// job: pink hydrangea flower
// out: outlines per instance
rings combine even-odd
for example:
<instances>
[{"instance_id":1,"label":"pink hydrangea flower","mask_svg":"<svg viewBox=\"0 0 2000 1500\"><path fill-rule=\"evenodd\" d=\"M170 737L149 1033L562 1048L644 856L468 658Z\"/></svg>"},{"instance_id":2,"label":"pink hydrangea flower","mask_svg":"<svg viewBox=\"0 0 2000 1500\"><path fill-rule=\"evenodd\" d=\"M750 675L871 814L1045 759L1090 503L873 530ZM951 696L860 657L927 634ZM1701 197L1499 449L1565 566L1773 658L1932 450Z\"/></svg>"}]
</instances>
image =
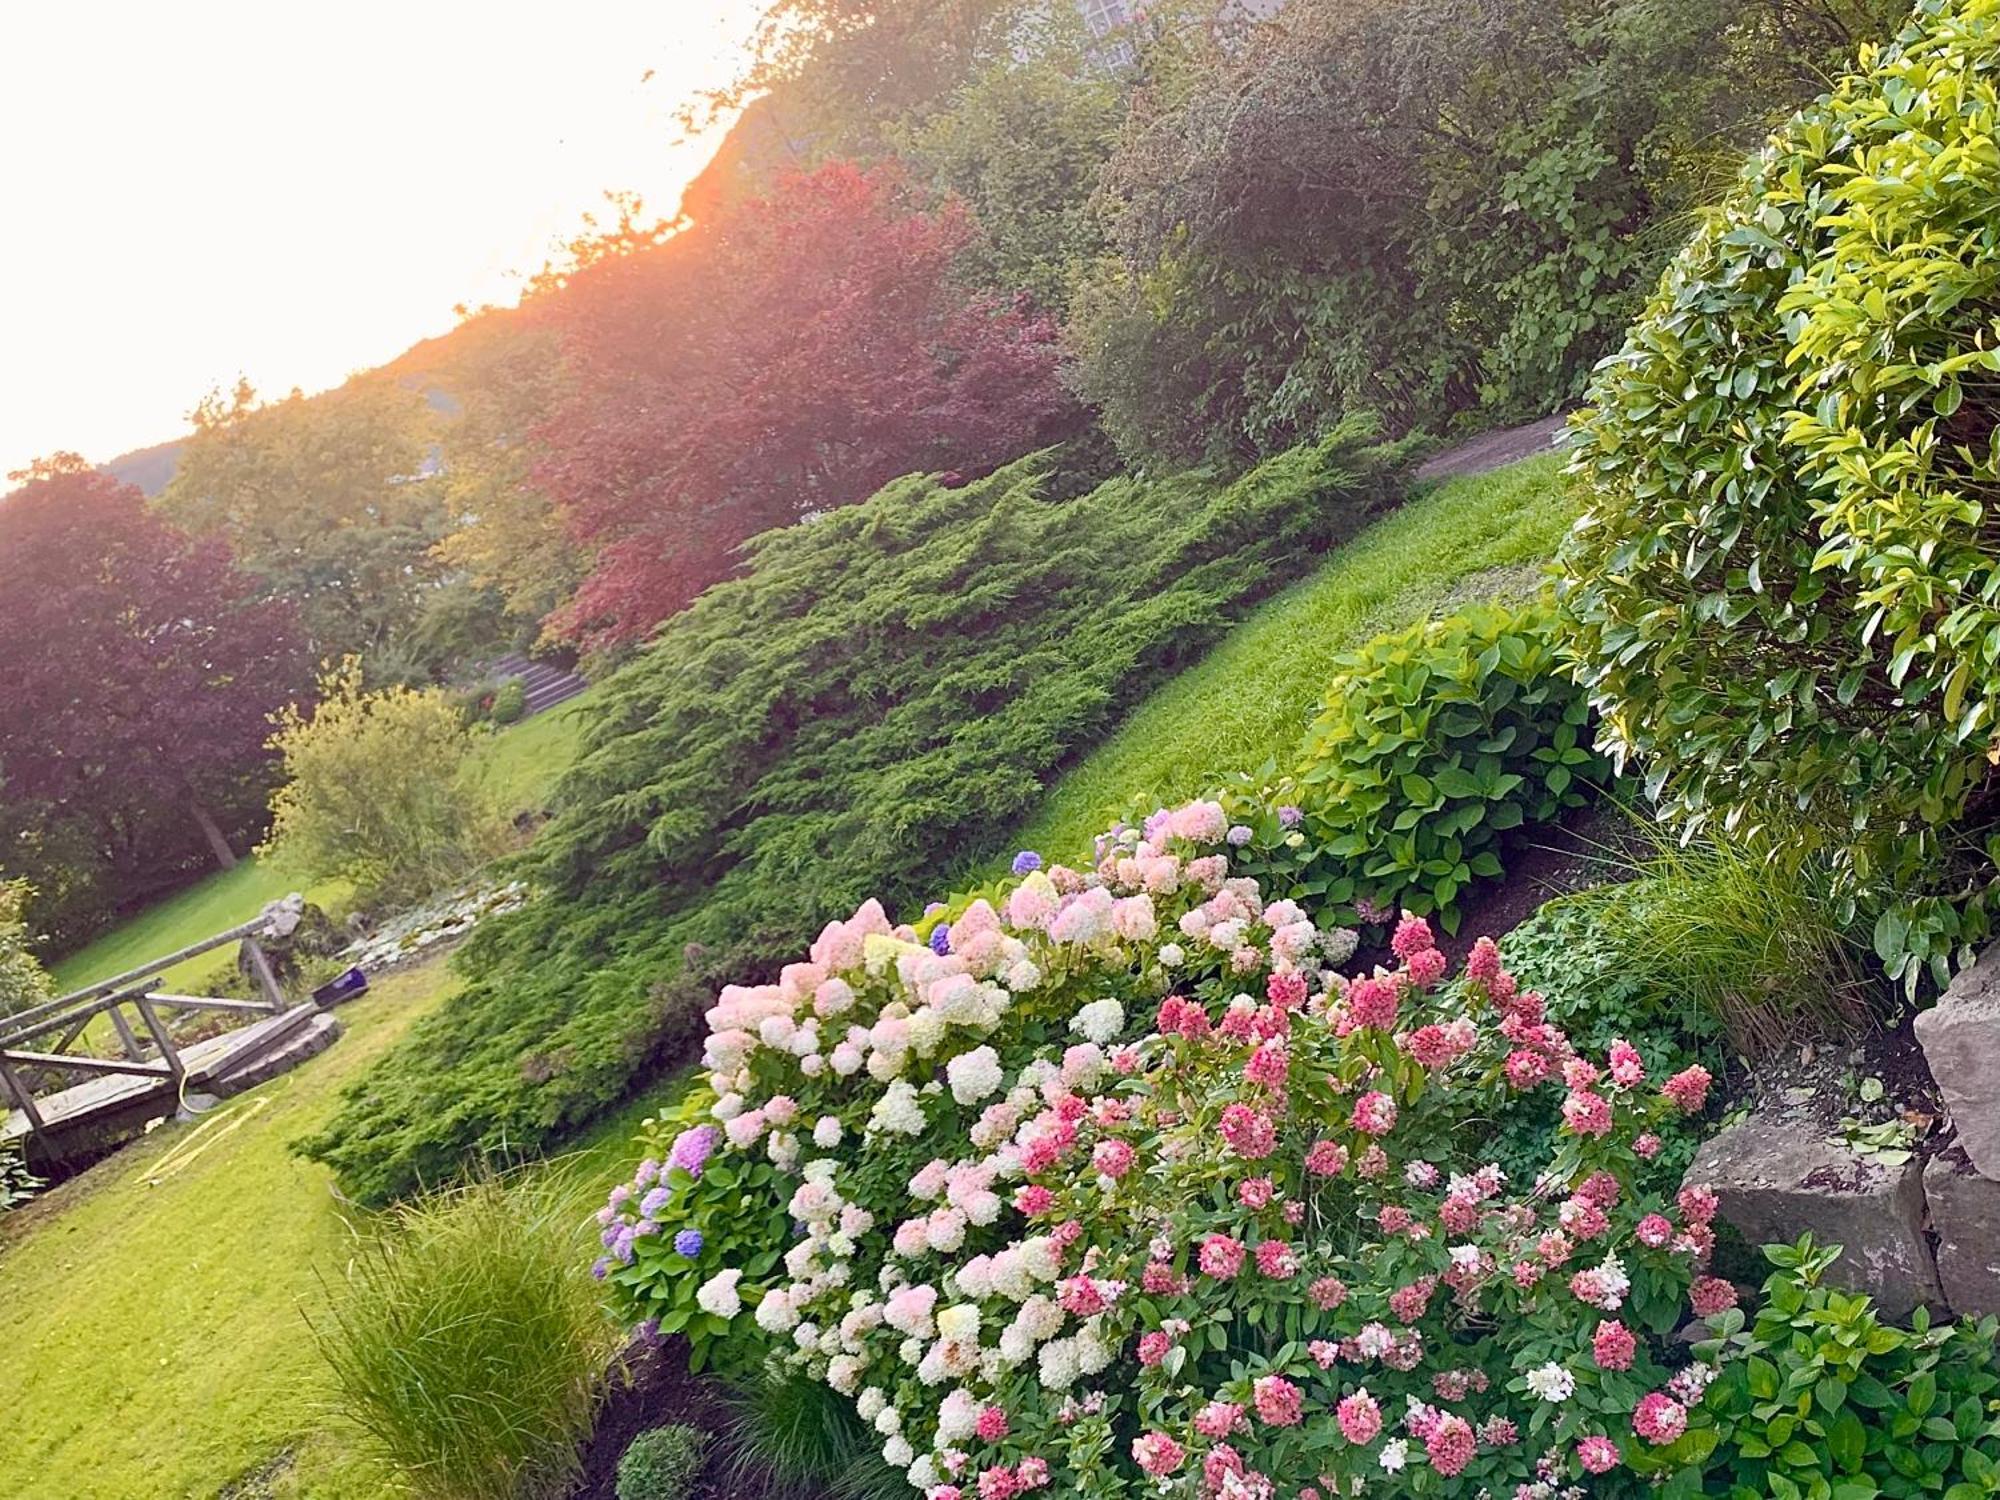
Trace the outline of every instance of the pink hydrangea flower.
<instances>
[{"instance_id":1,"label":"pink hydrangea flower","mask_svg":"<svg viewBox=\"0 0 2000 1500\"><path fill-rule=\"evenodd\" d=\"M1351 1117L1352 1127L1365 1134L1380 1137L1393 1129L1397 1116L1396 1102L1388 1095L1379 1091L1369 1091L1356 1100Z\"/></svg>"},{"instance_id":2,"label":"pink hydrangea flower","mask_svg":"<svg viewBox=\"0 0 2000 1500\"><path fill-rule=\"evenodd\" d=\"M1269 1116L1262 1111L1239 1102L1229 1105L1224 1111L1219 1128L1225 1141L1238 1156L1248 1160L1259 1160L1270 1155L1276 1144L1276 1128Z\"/></svg>"},{"instance_id":3,"label":"pink hydrangea flower","mask_svg":"<svg viewBox=\"0 0 2000 1500\"><path fill-rule=\"evenodd\" d=\"M1235 1238L1217 1233L1212 1233L1204 1238L1199 1249L1197 1259L1200 1270L1206 1275L1219 1279L1233 1279L1242 1269L1246 1252L1243 1243Z\"/></svg>"},{"instance_id":4,"label":"pink hydrangea flower","mask_svg":"<svg viewBox=\"0 0 2000 1500\"><path fill-rule=\"evenodd\" d=\"M1270 1177L1252 1177L1239 1184L1236 1196L1241 1205L1254 1211L1262 1209L1269 1205L1275 1194L1275 1187Z\"/></svg>"},{"instance_id":5,"label":"pink hydrangea flower","mask_svg":"<svg viewBox=\"0 0 2000 1500\"><path fill-rule=\"evenodd\" d=\"M1382 1429L1382 1415L1378 1404L1366 1389L1362 1388L1342 1399L1336 1407L1336 1420L1342 1434L1351 1444L1361 1445L1372 1442Z\"/></svg>"},{"instance_id":6,"label":"pink hydrangea flower","mask_svg":"<svg viewBox=\"0 0 2000 1500\"><path fill-rule=\"evenodd\" d=\"M1606 1319L1599 1322L1592 1341L1593 1358L1600 1368L1610 1371L1630 1370L1636 1356L1637 1346L1636 1336L1617 1319Z\"/></svg>"},{"instance_id":7,"label":"pink hydrangea flower","mask_svg":"<svg viewBox=\"0 0 2000 1500\"><path fill-rule=\"evenodd\" d=\"M976 1435L984 1442L996 1443L1007 1437L1010 1427L1008 1416L1002 1407L995 1405L987 1405L980 1411L975 1424Z\"/></svg>"},{"instance_id":8,"label":"pink hydrangea flower","mask_svg":"<svg viewBox=\"0 0 2000 1500\"><path fill-rule=\"evenodd\" d=\"M1387 1032L1394 1030L1399 1010L1399 996L1396 984L1386 977L1366 976L1350 982L1346 994L1348 1019L1354 1027L1375 1029Z\"/></svg>"},{"instance_id":9,"label":"pink hydrangea flower","mask_svg":"<svg viewBox=\"0 0 2000 1500\"><path fill-rule=\"evenodd\" d=\"M1100 1174L1116 1179L1122 1177L1131 1170L1136 1158L1136 1153L1130 1143L1121 1139L1110 1139L1099 1142L1093 1153L1093 1165Z\"/></svg>"},{"instance_id":10,"label":"pink hydrangea flower","mask_svg":"<svg viewBox=\"0 0 2000 1500\"><path fill-rule=\"evenodd\" d=\"M1417 953L1435 950L1435 938L1427 921L1420 917L1405 915L1398 923L1391 937L1391 949L1396 957L1406 962Z\"/></svg>"},{"instance_id":11,"label":"pink hydrangea flower","mask_svg":"<svg viewBox=\"0 0 2000 1500\"><path fill-rule=\"evenodd\" d=\"M1271 1279L1284 1279L1296 1274L1298 1267L1296 1256L1289 1244L1281 1240L1265 1240L1257 1246L1255 1254L1256 1263L1261 1274Z\"/></svg>"},{"instance_id":12,"label":"pink hydrangea flower","mask_svg":"<svg viewBox=\"0 0 2000 1500\"><path fill-rule=\"evenodd\" d=\"M1305 1158L1305 1168L1311 1174L1317 1176L1336 1176L1346 1167L1348 1159L1348 1153L1345 1147L1331 1140L1321 1139L1312 1146Z\"/></svg>"},{"instance_id":13,"label":"pink hydrangea flower","mask_svg":"<svg viewBox=\"0 0 2000 1500\"><path fill-rule=\"evenodd\" d=\"M1659 1213L1651 1213L1641 1219L1635 1229L1635 1235L1641 1243L1651 1248L1663 1248L1671 1242L1674 1232L1671 1222Z\"/></svg>"},{"instance_id":14,"label":"pink hydrangea flower","mask_svg":"<svg viewBox=\"0 0 2000 1500\"><path fill-rule=\"evenodd\" d=\"M1690 1303L1695 1315L1702 1318L1713 1317L1737 1305L1736 1288L1726 1279L1710 1275L1696 1278L1689 1289Z\"/></svg>"},{"instance_id":15,"label":"pink hydrangea flower","mask_svg":"<svg viewBox=\"0 0 2000 1500\"><path fill-rule=\"evenodd\" d=\"M1577 1457L1580 1464L1588 1473L1603 1474L1616 1467L1620 1459L1620 1453L1616 1443L1609 1438L1601 1435L1592 1435L1583 1439L1577 1446Z\"/></svg>"},{"instance_id":16,"label":"pink hydrangea flower","mask_svg":"<svg viewBox=\"0 0 2000 1500\"><path fill-rule=\"evenodd\" d=\"M1171 1475L1180 1468L1186 1457L1185 1449L1168 1434L1155 1430L1143 1434L1132 1442L1132 1456L1146 1474L1155 1477Z\"/></svg>"},{"instance_id":17,"label":"pink hydrangea flower","mask_svg":"<svg viewBox=\"0 0 2000 1500\"><path fill-rule=\"evenodd\" d=\"M1243 1423L1244 1410L1241 1404L1218 1401L1210 1401L1195 1414L1194 1425L1198 1434L1211 1439L1225 1438Z\"/></svg>"},{"instance_id":18,"label":"pink hydrangea flower","mask_svg":"<svg viewBox=\"0 0 2000 1500\"><path fill-rule=\"evenodd\" d=\"M1142 1366L1151 1367L1161 1364L1172 1347L1172 1339L1164 1332L1156 1330L1147 1333L1140 1338L1138 1346L1138 1358Z\"/></svg>"},{"instance_id":19,"label":"pink hydrangea flower","mask_svg":"<svg viewBox=\"0 0 2000 1500\"><path fill-rule=\"evenodd\" d=\"M1300 1422L1303 1410L1303 1394L1295 1384L1282 1376L1273 1374L1259 1377L1252 1383L1253 1402L1260 1420L1270 1426L1293 1426Z\"/></svg>"},{"instance_id":20,"label":"pink hydrangea flower","mask_svg":"<svg viewBox=\"0 0 2000 1500\"><path fill-rule=\"evenodd\" d=\"M1462 1417L1453 1414L1443 1416L1433 1424L1424 1439L1427 1456L1434 1470L1447 1477L1455 1476L1464 1470L1476 1454L1476 1438L1472 1427Z\"/></svg>"},{"instance_id":21,"label":"pink hydrangea flower","mask_svg":"<svg viewBox=\"0 0 2000 1500\"><path fill-rule=\"evenodd\" d=\"M1698 1113L1705 1105L1712 1078L1706 1069L1696 1064L1674 1075L1662 1087L1662 1093L1686 1114Z\"/></svg>"},{"instance_id":22,"label":"pink hydrangea flower","mask_svg":"<svg viewBox=\"0 0 2000 1500\"><path fill-rule=\"evenodd\" d=\"M1661 1391L1649 1392L1640 1401L1633 1413L1633 1426L1636 1433L1650 1443L1662 1446L1677 1439L1686 1429L1687 1413L1683 1406Z\"/></svg>"},{"instance_id":23,"label":"pink hydrangea flower","mask_svg":"<svg viewBox=\"0 0 2000 1500\"><path fill-rule=\"evenodd\" d=\"M1565 1125L1576 1134L1601 1138L1609 1132L1613 1123L1611 1106L1603 1096L1586 1089L1569 1093L1562 1104L1562 1113Z\"/></svg>"},{"instance_id":24,"label":"pink hydrangea flower","mask_svg":"<svg viewBox=\"0 0 2000 1500\"><path fill-rule=\"evenodd\" d=\"M1338 1308L1347 1298L1348 1288L1339 1278L1329 1275L1314 1279L1308 1290L1308 1297L1318 1309L1329 1311Z\"/></svg>"}]
</instances>

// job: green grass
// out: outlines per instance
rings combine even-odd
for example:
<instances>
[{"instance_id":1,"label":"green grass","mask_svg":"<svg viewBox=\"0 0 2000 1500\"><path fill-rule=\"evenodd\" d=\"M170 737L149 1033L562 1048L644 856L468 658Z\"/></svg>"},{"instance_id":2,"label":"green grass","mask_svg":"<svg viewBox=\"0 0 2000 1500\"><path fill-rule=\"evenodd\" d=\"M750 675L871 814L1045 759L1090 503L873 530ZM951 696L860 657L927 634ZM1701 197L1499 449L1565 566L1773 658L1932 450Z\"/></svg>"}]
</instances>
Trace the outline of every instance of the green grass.
<instances>
[{"instance_id":1,"label":"green grass","mask_svg":"<svg viewBox=\"0 0 2000 1500\"><path fill-rule=\"evenodd\" d=\"M1262 605L1199 662L1149 697L1108 740L1057 781L1018 844L1068 858L1087 850L1090 839L1141 797L1164 802L1198 795L1227 774L1289 759L1315 710L1335 657L1375 636L1467 599L1526 591L1534 566L1549 559L1581 507L1561 478L1560 460L1552 456L1519 463L1489 474L1454 480L1400 508L1330 556L1318 571Z\"/></svg>"},{"instance_id":2,"label":"green grass","mask_svg":"<svg viewBox=\"0 0 2000 1500\"><path fill-rule=\"evenodd\" d=\"M325 1418L326 1391L306 1318L326 1307L321 1274L337 1276L353 1247L353 1234L324 1169L290 1155L289 1140L324 1123L342 1086L362 1072L450 988L441 964L392 976L340 1013L348 1033L326 1053L192 1125L171 1124L0 1222L0 1324L7 1346L0 1368L0 1500L206 1500L224 1486L271 1466L270 1496L373 1500L387 1492L385 1479ZM576 1172L579 1218L597 1205L604 1185L626 1170L638 1121L660 1104L667 1085L602 1122L564 1163Z\"/></svg>"},{"instance_id":3,"label":"green grass","mask_svg":"<svg viewBox=\"0 0 2000 1500\"><path fill-rule=\"evenodd\" d=\"M79 988L249 920L264 905L300 888L295 877L251 855L233 870L216 873L131 918L51 967L60 991ZM548 712L497 732L480 747L476 766L508 813L537 808L574 756L581 729L574 709L592 696L589 692ZM212 952L184 962L165 973L168 988L192 984L214 970L221 960ZM324 906L339 906L350 894L344 882L334 881L306 888L307 899Z\"/></svg>"}]
</instances>

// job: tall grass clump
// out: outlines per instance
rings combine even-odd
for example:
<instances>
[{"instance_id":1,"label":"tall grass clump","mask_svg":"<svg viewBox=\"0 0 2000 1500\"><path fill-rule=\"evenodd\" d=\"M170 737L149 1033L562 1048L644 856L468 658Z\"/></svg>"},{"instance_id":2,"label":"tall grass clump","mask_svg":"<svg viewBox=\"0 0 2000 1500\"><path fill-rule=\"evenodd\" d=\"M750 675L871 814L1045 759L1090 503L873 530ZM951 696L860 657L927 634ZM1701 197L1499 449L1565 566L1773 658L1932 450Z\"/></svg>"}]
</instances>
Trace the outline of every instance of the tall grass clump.
<instances>
[{"instance_id":1,"label":"tall grass clump","mask_svg":"<svg viewBox=\"0 0 2000 1500\"><path fill-rule=\"evenodd\" d=\"M586 1274L583 1235L561 1189L544 1180L531 1186L489 1179L405 1205L385 1228L364 1240L332 1288L332 1308L314 1332L330 1376L336 1415L364 1435L367 1447L422 1500L552 1500L573 1485L615 1333Z\"/></svg>"},{"instance_id":2,"label":"tall grass clump","mask_svg":"<svg viewBox=\"0 0 2000 1500\"><path fill-rule=\"evenodd\" d=\"M1556 904L1585 914L1596 937L1618 955L1618 967L1629 984L1718 1020L1738 1048L1755 1057L1802 1035L1832 1033L1868 1019L1866 952L1844 925L1831 870L1795 840L1698 839L1682 845L1656 823L1635 819L1645 841L1636 858L1620 857L1631 878L1560 898Z\"/></svg>"},{"instance_id":3,"label":"tall grass clump","mask_svg":"<svg viewBox=\"0 0 2000 1500\"><path fill-rule=\"evenodd\" d=\"M837 1500L897 1500L911 1492L903 1472L890 1468L879 1455L879 1440L855 1415L853 1404L828 1387L795 1372L769 1371L736 1392L732 1425L732 1472L739 1481L756 1477L776 1484L780 1492L831 1495Z\"/></svg>"}]
</instances>

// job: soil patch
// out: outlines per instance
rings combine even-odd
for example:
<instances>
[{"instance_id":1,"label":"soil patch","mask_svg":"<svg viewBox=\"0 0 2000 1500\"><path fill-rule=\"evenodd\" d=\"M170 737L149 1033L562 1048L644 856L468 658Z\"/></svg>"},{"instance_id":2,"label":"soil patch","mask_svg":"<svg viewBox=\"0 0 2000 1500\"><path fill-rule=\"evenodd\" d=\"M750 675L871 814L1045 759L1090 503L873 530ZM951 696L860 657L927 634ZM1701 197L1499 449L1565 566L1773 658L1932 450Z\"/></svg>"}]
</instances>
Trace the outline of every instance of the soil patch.
<instances>
[{"instance_id":1,"label":"soil patch","mask_svg":"<svg viewBox=\"0 0 2000 1500\"><path fill-rule=\"evenodd\" d=\"M793 1500L822 1500L820 1491L785 1485L766 1470L742 1461L732 1438L732 1414L723 1386L712 1378L688 1373L685 1342L676 1338L651 1343L635 1340L623 1358L624 1372L599 1410L595 1431L583 1452L583 1474L569 1500L616 1500L617 1462L635 1437L657 1427L678 1424L696 1427L713 1434L702 1475L691 1500L772 1500L781 1495Z\"/></svg>"}]
</instances>

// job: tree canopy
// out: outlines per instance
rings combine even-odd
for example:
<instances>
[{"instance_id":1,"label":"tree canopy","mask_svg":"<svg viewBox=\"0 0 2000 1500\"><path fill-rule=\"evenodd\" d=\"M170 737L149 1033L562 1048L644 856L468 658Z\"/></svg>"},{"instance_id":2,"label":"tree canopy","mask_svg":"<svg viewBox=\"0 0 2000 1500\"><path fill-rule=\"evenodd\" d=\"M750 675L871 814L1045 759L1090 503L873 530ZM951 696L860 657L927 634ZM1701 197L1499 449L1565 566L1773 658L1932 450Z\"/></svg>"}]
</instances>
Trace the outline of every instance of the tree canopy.
<instances>
[{"instance_id":1,"label":"tree canopy","mask_svg":"<svg viewBox=\"0 0 2000 1500\"><path fill-rule=\"evenodd\" d=\"M261 821L270 715L309 683L308 659L294 607L263 595L218 538L190 538L148 506L140 492L64 455L30 470L26 483L0 500L0 755L0 862L33 880L40 894L35 920L58 941L109 905L139 901L191 865L225 853L227 836Z\"/></svg>"},{"instance_id":2,"label":"tree canopy","mask_svg":"<svg viewBox=\"0 0 2000 1500\"><path fill-rule=\"evenodd\" d=\"M543 307L560 338L570 377L567 399L536 434L543 453L533 478L554 500L571 534L594 551L592 571L552 622L558 632L592 648L627 643L674 613L735 565L734 548L754 533L860 500L896 476L926 469L975 475L1074 431L1080 414L1059 383L1055 324L1022 299L991 296L963 284L955 273L974 231L961 204L928 205L897 167L829 163L711 222L657 242L651 231L627 231L635 242L581 267Z\"/></svg>"}]
</instances>

